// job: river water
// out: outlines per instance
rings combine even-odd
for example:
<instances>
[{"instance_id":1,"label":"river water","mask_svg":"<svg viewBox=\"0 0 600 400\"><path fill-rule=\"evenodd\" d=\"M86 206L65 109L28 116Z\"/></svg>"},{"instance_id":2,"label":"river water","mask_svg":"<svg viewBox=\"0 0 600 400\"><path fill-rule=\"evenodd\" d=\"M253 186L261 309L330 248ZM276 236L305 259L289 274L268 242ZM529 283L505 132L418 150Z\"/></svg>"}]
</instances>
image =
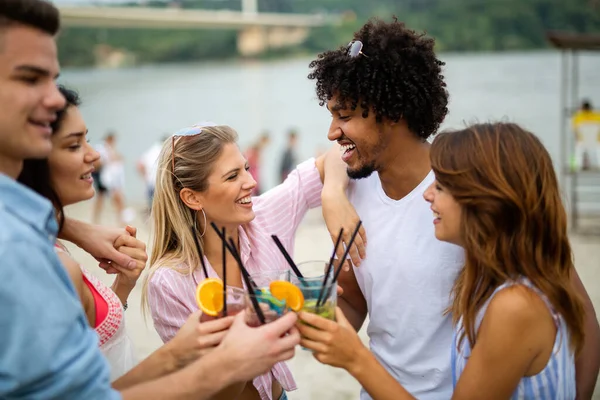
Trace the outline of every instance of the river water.
<instances>
[{"instance_id":1,"label":"river water","mask_svg":"<svg viewBox=\"0 0 600 400\"><path fill-rule=\"evenodd\" d=\"M65 69L60 81L80 91L84 102L82 109L90 131L89 137L93 144L99 142L108 129L115 129L118 134L118 147L126 159L126 195L129 202L141 203L144 199L144 184L135 171L135 161L152 143L163 135L202 120L209 120L235 127L240 136L240 145L244 148L264 130L270 131L272 140L263 158L262 179L266 188L277 184L277 171L288 129L295 128L299 133L299 156L306 159L329 145L326 136L330 119L328 111L317 104L313 82L307 79L310 57L275 61L237 61L158 65L121 69ZM553 51L519 53L442 54L441 58L446 62L445 74L450 94L449 114L442 127L462 127L466 123L493 120L506 120L518 122L538 135L556 160L559 154L560 54ZM600 56L584 53L581 58L581 96L591 99L596 106L600 105Z\"/></svg>"}]
</instances>

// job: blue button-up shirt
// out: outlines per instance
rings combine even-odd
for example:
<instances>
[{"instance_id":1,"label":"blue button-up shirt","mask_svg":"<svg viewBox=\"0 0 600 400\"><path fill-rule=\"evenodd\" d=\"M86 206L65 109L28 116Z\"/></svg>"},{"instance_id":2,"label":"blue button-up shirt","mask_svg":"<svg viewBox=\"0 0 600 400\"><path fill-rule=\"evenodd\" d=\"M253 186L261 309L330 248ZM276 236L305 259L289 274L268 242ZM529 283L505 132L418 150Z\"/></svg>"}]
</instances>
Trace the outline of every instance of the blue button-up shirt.
<instances>
[{"instance_id":1,"label":"blue button-up shirt","mask_svg":"<svg viewBox=\"0 0 600 400\"><path fill-rule=\"evenodd\" d=\"M122 398L110 385L108 364L99 350L97 336L88 325L76 291L53 249L57 228L52 205L45 199L4 175L0 174L0 399L63 399L110 400Z\"/></svg>"}]
</instances>

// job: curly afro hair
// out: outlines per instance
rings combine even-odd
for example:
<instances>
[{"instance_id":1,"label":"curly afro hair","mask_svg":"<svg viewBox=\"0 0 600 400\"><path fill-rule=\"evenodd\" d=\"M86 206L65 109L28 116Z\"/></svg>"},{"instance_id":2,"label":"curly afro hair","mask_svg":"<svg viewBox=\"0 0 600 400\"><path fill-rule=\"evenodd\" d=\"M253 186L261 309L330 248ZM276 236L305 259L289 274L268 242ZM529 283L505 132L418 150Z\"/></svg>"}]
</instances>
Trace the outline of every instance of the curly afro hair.
<instances>
[{"instance_id":1,"label":"curly afro hair","mask_svg":"<svg viewBox=\"0 0 600 400\"><path fill-rule=\"evenodd\" d=\"M370 108L374 110L378 123L384 118L395 121L402 118L406 121L409 129L424 140L436 132L447 114L448 95L441 68L445 64L436 58L434 51L434 40L407 28L394 17L393 22L387 23L378 19L371 19L354 35L354 39L363 42L363 53L353 58L348 56L347 47L342 47L337 50L322 53L308 65L313 70L307 77L316 81L316 91L321 107L335 95L339 103L354 110L359 105L365 110L362 117L366 118Z\"/></svg>"}]
</instances>

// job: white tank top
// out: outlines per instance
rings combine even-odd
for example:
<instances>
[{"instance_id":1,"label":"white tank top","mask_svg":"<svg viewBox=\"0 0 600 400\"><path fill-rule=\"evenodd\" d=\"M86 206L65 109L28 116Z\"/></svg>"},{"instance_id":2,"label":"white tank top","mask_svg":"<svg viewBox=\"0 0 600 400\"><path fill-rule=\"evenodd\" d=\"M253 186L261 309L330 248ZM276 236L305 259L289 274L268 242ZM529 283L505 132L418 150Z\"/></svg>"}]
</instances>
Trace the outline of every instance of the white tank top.
<instances>
[{"instance_id":1,"label":"white tank top","mask_svg":"<svg viewBox=\"0 0 600 400\"><path fill-rule=\"evenodd\" d=\"M450 303L450 292L455 279L464 262L464 250L458 246L438 241L434 236L433 216L430 206L423 198L423 193L434 180L434 175L431 171L426 178L410 193L400 200L393 200L386 196L377 173L367 178L351 182L349 196L363 222L367 236L367 255L360 267L354 269L358 283L367 302L369 314L368 334L371 350L384 367L413 395L419 399L429 400L450 399L452 394L451 353L453 330L450 315L442 315ZM372 399L363 389L360 400Z\"/></svg>"}]
</instances>

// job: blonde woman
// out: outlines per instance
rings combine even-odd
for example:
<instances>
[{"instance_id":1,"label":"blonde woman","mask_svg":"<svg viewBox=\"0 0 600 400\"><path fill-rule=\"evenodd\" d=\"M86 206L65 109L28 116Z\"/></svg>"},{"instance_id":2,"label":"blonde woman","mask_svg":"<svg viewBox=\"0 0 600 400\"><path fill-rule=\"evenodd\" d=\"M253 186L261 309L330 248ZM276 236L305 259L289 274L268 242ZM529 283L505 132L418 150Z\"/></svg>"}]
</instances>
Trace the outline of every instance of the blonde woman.
<instances>
[{"instance_id":1,"label":"blonde woman","mask_svg":"<svg viewBox=\"0 0 600 400\"><path fill-rule=\"evenodd\" d=\"M197 284L205 279L192 235L196 235L202 246L209 277L223 277L222 242L210 226L211 222L226 228L226 232L236 243L245 266L252 273L267 270L286 270L288 265L270 236L276 234L288 252L293 255L295 231L308 209L320 206L326 157L339 157L335 149L316 159L311 159L299 165L284 183L258 197L250 197L257 184L248 171L248 164L237 145L237 132L228 126L192 126L179 132L164 143L158 162L158 171L153 208L154 235L150 260L151 272L144 290L157 332L165 343L172 338L189 314L197 310L194 294ZM278 363L269 373L257 377L251 382L231 387L220 393L218 399L254 399L271 400L287 399L286 392L296 388L292 375L284 363ZM333 163L327 172L328 178L327 190L338 191L348 181L344 169ZM235 261L229 253L226 265L229 286L243 287L241 274ZM336 212L336 217L343 214L352 219L358 218L348 201L338 200L336 207L346 213Z\"/></svg>"}]
</instances>

